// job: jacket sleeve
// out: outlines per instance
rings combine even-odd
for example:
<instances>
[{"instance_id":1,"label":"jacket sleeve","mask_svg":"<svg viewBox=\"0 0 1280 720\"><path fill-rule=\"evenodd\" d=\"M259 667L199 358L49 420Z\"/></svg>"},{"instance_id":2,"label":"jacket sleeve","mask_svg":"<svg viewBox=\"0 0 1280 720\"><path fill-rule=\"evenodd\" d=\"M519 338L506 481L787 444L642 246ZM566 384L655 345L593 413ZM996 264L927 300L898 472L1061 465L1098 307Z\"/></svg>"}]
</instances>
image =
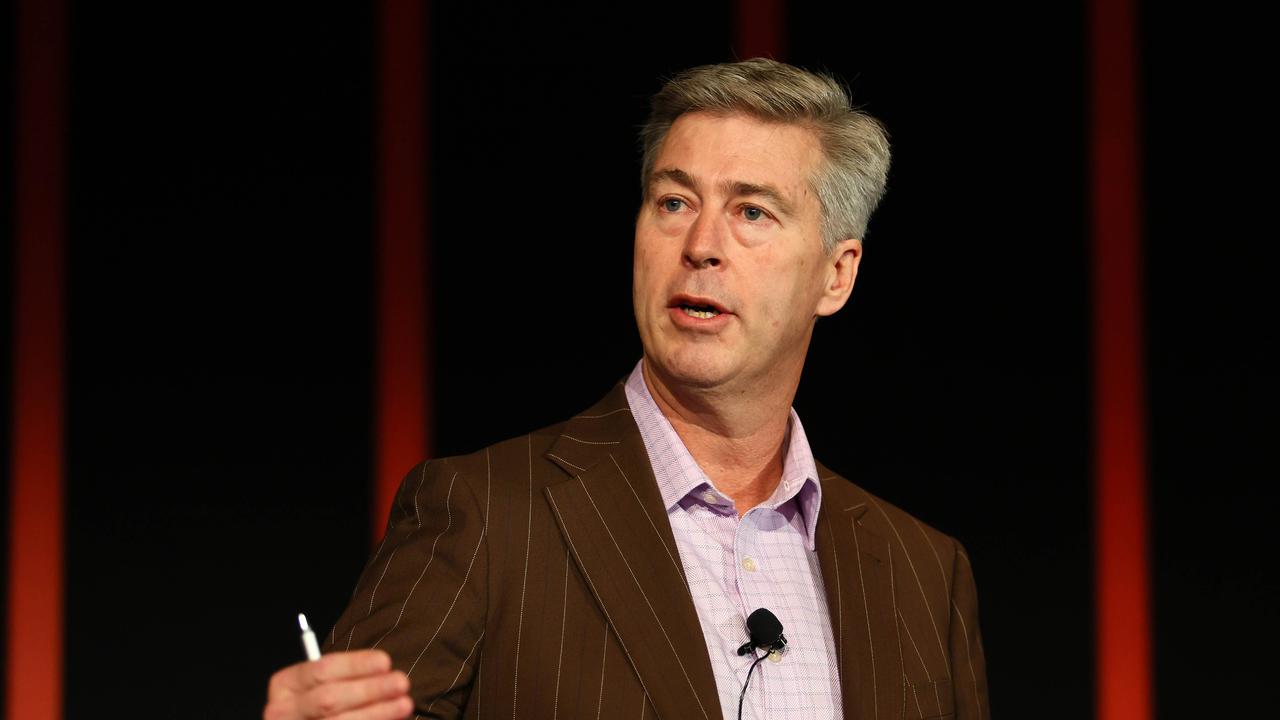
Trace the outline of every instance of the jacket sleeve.
<instances>
[{"instance_id":1,"label":"jacket sleeve","mask_svg":"<svg viewBox=\"0 0 1280 720\"><path fill-rule=\"evenodd\" d=\"M976 588L968 556L963 547L956 542L951 599L950 650L955 698L956 720L990 720L984 654L979 627Z\"/></svg>"},{"instance_id":2,"label":"jacket sleeve","mask_svg":"<svg viewBox=\"0 0 1280 720\"><path fill-rule=\"evenodd\" d=\"M396 495L385 536L362 573L350 602L327 639L326 652L379 647L390 654L394 667L408 674L417 714L426 718L459 718L466 705L481 655L487 597L487 487L476 493L466 477L447 460L420 464L404 479Z\"/></svg>"}]
</instances>

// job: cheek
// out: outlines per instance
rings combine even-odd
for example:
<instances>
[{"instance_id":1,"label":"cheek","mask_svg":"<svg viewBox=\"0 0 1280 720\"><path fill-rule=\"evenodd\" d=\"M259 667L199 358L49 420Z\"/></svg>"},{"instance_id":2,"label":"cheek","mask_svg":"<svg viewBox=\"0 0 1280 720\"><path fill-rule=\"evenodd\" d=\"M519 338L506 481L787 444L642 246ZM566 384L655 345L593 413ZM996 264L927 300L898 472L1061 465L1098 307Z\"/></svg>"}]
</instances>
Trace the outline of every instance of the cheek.
<instances>
[{"instance_id":1,"label":"cheek","mask_svg":"<svg viewBox=\"0 0 1280 720\"><path fill-rule=\"evenodd\" d=\"M637 234L633 256L633 277L637 287L652 286L660 282L672 265L673 260L670 256L673 248L678 250L679 246L652 232Z\"/></svg>"},{"instance_id":2,"label":"cheek","mask_svg":"<svg viewBox=\"0 0 1280 720\"><path fill-rule=\"evenodd\" d=\"M811 320L820 294L816 290L819 280L815 275L812 262L808 259L793 259L785 267L778 267L763 279L761 296L766 302L766 311L769 315L769 325L775 332L786 333L803 329Z\"/></svg>"},{"instance_id":3,"label":"cheek","mask_svg":"<svg viewBox=\"0 0 1280 720\"><path fill-rule=\"evenodd\" d=\"M657 301L661 290L659 274L654 270L655 257L638 247L634 258L633 281L633 298L637 307L652 307Z\"/></svg>"}]
</instances>

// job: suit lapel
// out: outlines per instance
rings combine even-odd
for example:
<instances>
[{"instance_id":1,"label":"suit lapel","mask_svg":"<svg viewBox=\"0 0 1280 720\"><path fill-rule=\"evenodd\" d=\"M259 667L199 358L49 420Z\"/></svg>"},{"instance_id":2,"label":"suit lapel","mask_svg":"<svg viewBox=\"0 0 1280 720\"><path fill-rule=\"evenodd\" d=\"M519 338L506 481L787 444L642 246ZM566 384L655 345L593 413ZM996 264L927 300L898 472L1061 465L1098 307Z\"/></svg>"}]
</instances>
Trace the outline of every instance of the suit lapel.
<instances>
[{"instance_id":1,"label":"suit lapel","mask_svg":"<svg viewBox=\"0 0 1280 720\"><path fill-rule=\"evenodd\" d=\"M698 617L689 592L672 532L644 445L627 406L621 384L597 406L570 421L547 455L572 477L545 490L555 518L573 556L624 649L660 717L668 718L699 717L715 720L722 717L715 682Z\"/></svg>"},{"instance_id":2,"label":"suit lapel","mask_svg":"<svg viewBox=\"0 0 1280 720\"><path fill-rule=\"evenodd\" d=\"M819 473L823 480L823 500L816 532L816 543L833 631L836 640L844 717L848 719L875 720L901 717L905 700L899 631L892 567L894 560L889 543L861 522L867 510L867 499L855 486L819 466Z\"/></svg>"}]
</instances>

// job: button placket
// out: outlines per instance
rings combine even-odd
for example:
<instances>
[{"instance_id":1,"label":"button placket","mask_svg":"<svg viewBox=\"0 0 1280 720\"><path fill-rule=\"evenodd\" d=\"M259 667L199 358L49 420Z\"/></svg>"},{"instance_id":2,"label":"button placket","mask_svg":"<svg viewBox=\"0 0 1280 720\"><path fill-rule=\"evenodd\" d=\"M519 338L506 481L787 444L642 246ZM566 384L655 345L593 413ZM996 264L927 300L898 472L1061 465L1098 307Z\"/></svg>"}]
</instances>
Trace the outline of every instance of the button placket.
<instances>
[{"instance_id":1,"label":"button placket","mask_svg":"<svg viewBox=\"0 0 1280 720\"><path fill-rule=\"evenodd\" d=\"M765 582L759 557L757 517L757 509L752 509L740 519L735 539L735 559L737 563L740 595L744 606L744 613L749 613L762 605L762 597L769 595L760 585Z\"/></svg>"}]
</instances>

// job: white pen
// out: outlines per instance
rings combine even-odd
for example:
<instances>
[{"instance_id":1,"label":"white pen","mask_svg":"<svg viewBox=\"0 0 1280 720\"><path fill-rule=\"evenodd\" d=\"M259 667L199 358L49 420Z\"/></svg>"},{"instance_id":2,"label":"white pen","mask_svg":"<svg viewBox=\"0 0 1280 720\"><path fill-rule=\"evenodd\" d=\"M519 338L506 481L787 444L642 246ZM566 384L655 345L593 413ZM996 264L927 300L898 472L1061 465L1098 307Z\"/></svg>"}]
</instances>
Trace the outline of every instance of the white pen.
<instances>
[{"instance_id":1,"label":"white pen","mask_svg":"<svg viewBox=\"0 0 1280 720\"><path fill-rule=\"evenodd\" d=\"M321 655L315 634L310 627L304 614L300 613L298 616L298 621L302 631L301 639L308 661L315 661L320 659Z\"/></svg>"}]
</instances>

